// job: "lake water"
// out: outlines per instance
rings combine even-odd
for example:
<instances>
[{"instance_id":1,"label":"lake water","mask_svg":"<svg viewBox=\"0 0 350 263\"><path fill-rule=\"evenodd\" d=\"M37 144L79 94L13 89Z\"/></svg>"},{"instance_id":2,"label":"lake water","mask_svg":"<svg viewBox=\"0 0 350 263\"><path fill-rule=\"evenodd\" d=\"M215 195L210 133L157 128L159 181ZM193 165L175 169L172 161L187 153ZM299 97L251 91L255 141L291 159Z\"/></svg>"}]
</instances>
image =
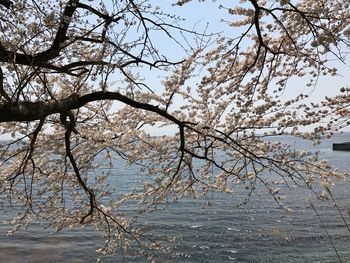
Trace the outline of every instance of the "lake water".
<instances>
[{"instance_id":1,"label":"lake water","mask_svg":"<svg viewBox=\"0 0 350 263\"><path fill-rule=\"evenodd\" d=\"M288 193L287 203L295 212L291 214L278 209L272 197L263 190L258 188L247 205L238 209L237 205L246 197L239 193L232 195L213 193L204 198L198 200L186 199L172 205L169 208L146 215L142 220L148 225L148 229L160 237L176 237L172 248L174 254L155 257L158 262L339 262L331 243L332 241L338 252L342 262L350 262L350 234L342 221L338 211L334 208L330 202L319 202L307 191L298 187ZM0 223L0 262L96 262L98 256L95 250L103 246L103 241L98 234L85 228L81 230L67 231L56 233L49 229L43 230L44 225L32 224L27 231L20 230L13 236L5 236L10 226ZM325 140L314 148L321 151L322 155L337 167L347 171L350 171L350 152L332 152L332 142L350 141L350 133L335 135L331 140ZM341 182L332 191L348 223L350 219L347 212L350 207L350 182ZM145 258L120 255L104 257L102 262L146 262ZM298 149L312 149L313 144L285 136L283 140L292 144ZM314 210L309 207L307 199L312 201L321 217L317 217ZM11 211L6 215L0 215L1 222L5 220ZM130 177L126 173L124 178L126 186ZM212 206L205 206L209 200ZM326 229L331 237L327 236Z\"/></svg>"}]
</instances>

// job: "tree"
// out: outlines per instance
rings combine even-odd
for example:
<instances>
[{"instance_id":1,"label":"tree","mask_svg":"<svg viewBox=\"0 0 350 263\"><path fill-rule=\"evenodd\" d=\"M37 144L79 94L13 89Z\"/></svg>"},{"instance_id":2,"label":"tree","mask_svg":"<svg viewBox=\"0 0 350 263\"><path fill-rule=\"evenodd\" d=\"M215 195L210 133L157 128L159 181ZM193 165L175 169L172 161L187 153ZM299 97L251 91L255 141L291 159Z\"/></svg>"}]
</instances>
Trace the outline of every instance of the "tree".
<instances>
[{"instance_id":1,"label":"tree","mask_svg":"<svg viewBox=\"0 0 350 263\"><path fill-rule=\"evenodd\" d=\"M301 94L285 99L283 95L289 79L300 78L313 88L320 75L337 76L337 69L330 66L329 60L336 59L345 63L350 44L350 12L347 0L270 1L256 0L219 4L217 12L222 12L223 33L196 30L174 14L173 10L191 8L192 1L172 1L173 8L165 10L154 1L127 0L123 1L16 1L1 1L0 12L0 95L0 109L1 135L12 134L12 139L1 142L1 163L0 188L1 198L21 204L22 214L13 220L15 230L36 218L45 220L53 227L59 229L86 224L103 233L108 241L102 252L110 253L117 249L120 239L127 248L134 240L145 246L158 245L132 224L132 218L122 214L124 202L139 202L143 211L188 195L194 196L213 191L230 192L241 184L251 193L258 182L262 183L280 205L284 207L270 174L278 175L287 184L296 184L314 191L313 183L321 183L327 190L332 178L343 176L311 152L298 152L280 143L265 140L265 137L288 134L313 138L318 134L326 135L333 129L346 125L348 96L344 87L343 93L318 104L310 103L307 95ZM117 158L123 158L128 165L137 165L144 177L137 187L118 197L107 186L110 173L103 173L99 168L112 165ZM170 127L175 133L162 136L150 135L150 125L160 128ZM306 134L300 128L312 125L316 127L314 131ZM159 74L163 75L161 82L155 80Z\"/></svg>"}]
</instances>

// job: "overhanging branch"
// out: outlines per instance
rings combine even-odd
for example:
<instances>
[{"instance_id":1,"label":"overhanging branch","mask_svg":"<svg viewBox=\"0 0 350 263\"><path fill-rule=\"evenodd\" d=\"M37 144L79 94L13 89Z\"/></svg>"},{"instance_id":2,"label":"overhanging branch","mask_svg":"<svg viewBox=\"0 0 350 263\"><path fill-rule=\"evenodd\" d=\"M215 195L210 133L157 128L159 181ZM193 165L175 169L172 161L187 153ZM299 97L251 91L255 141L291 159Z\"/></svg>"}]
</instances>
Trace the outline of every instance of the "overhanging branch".
<instances>
[{"instance_id":1,"label":"overhanging branch","mask_svg":"<svg viewBox=\"0 0 350 263\"><path fill-rule=\"evenodd\" d=\"M151 104L139 102L117 92L93 92L88 94L82 95L74 94L58 101L19 102L18 103L4 102L0 103L0 122L21 121L33 121L42 119L52 114L68 112L68 111L80 108L91 102L105 100L113 100L121 102L134 108L140 109L155 113L171 121L179 126L184 126L184 123L166 111L158 107Z\"/></svg>"}]
</instances>

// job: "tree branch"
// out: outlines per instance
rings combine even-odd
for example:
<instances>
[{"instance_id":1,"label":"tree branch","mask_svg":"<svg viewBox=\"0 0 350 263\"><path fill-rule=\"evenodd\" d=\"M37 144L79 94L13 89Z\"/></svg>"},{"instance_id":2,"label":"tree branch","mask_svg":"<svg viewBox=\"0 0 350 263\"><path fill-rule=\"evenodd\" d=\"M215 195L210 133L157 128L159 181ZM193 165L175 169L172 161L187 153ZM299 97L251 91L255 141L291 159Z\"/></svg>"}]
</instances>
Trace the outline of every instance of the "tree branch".
<instances>
[{"instance_id":1,"label":"tree branch","mask_svg":"<svg viewBox=\"0 0 350 263\"><path fill-rule=\"evenodd\" d=\"M74 13L77 8L77 0L70 0L66 6L62 15L61 20L57 32L53 41L50 47L46 50L42 52L35 54L26 54L8 51L0 42L0 62L13 62L17 64L32 66L40 66L44 64L48 61L58 56L62 48L61 45L65 41L68 28L70 24L70 21Z\"/></svg>"},{"instance_id":2,"label":"tree branch","mask_svg":"<svg viewBox=\"0 0 350 263\"><path fill-rule=\"evenodd\" d=\"M184 123L162 109L151 104L139 102L117 92L94 92L83 95L73 94L66 98L56 101L44 102L46 101L29 102L28 101L15 103L7 102L0 103L0 122L19 121L33 121L42 119L52 114L67 112L71 110L77 109L91 102L105 100L114 100L119 101L134 108L140 109L153 112L167 119L180 126L184 126Z\"/></svg>"}]
</instances>

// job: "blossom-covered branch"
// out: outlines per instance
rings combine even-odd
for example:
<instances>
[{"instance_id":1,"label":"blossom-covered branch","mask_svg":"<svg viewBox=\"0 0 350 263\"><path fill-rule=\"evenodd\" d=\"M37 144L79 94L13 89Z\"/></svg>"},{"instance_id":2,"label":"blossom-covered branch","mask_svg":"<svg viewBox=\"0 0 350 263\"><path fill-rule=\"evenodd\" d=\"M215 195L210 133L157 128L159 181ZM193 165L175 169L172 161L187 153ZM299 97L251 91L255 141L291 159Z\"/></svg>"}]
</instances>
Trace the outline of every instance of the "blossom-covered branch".
<instances>
[{"instance_id":1,"label":"blossom-covered branch","mask_svg":"<svg viewBox=\"0 0 350 263\"><path fill-rule=\"evenodd\" d=\"M349 125L349 87L338 88L342 93L328 97L321 103L313 102L309 95L315 89L321 76L337 77L337 69L331 59L346 64L350 46L350 12L347 0L331 1L326 0L276 1L252 0L226 4L214 3L222 18L212 22L221 34L210 32L210 26L189 25L176 10L190 7L191 0L175 1L170 9L163 1L91 1L87 3L75 0L16 1L0 1L0 131L6 140L0 143L0 193L2 200L15 200L23 206L23 213L13 220L15 230L37 218L41 219L58 230L88 224L96 230L102 232L107 241L101 253L114 253L122 243L122 249L131 247L133 243L153 249L160 245L134 224L135 219L126 204L133 203L142 213L186 196L196 197L212 191L232 193L239 187L247 191L247 202L258 185L263 186L280 207L288 211L278 187L282 184L290 188L294 185L308 189L322 200L327 197L334 178L343 179L345 174L333 168L312 151L298 151L283 143L271 140L271 136L290 135L315 139L322 135L328 135L335 129ZM137 185L124 192L115 192L110 185L110 177L132 165ZM301 85L303 92L290 96L285 95L292 85ZM123 163L122 167L113 170L116 163ZM319 184L324 191L318 191L314 184ZM302 129L307 129L314 132L304 133Z\"/></svg>"}]
</instances>

